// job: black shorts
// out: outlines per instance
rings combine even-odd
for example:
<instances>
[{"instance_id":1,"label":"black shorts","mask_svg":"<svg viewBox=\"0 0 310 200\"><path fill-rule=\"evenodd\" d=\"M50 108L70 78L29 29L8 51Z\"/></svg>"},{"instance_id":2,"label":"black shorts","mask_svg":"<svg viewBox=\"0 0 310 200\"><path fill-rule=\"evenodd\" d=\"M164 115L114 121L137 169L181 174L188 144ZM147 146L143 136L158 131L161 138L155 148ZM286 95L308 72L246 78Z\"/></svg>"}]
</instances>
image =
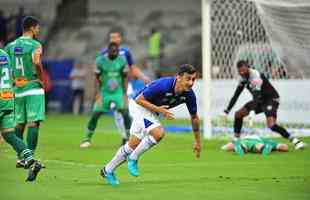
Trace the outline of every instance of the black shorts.
<instances>
[{"instance_id":1,"label":"black shorts","mask_svg":"<svg viewBox=\"0 0 310 200\"><path fill-rule=\"evenodd\" d=\"M279 105L279 99L268 99L270 100L265 100L264 102L257 104L255 104L254 100L250 101L243 106L249 111L253 111L252 110L257 114L264 112L264 114L268 117L272 116L273 117L277 117L277 112Z\"/></svg>"}]
</instances>

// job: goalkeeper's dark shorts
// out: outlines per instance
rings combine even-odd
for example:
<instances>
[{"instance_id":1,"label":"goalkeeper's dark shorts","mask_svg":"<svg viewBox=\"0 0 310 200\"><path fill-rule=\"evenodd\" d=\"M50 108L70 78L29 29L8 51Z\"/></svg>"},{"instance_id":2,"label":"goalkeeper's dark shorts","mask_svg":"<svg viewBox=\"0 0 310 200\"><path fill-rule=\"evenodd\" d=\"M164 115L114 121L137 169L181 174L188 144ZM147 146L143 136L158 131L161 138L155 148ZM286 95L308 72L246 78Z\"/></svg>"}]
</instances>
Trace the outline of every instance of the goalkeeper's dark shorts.
<instances>
[{"instance_id":1,"label":"goalkeeper's dark shorts","mask_svg":"<svg viewBox=\"0 0 310 200\"><path fill-rule=\"evenodd\" d=\"M277 117L277 112L279 105L279 99L268 99L260 103L256 104L254 100L250 101L243 106L249 111L253 111L252 110L257 114L262 113L262 112L268 117Z\"/></svg>"}]
</instances>

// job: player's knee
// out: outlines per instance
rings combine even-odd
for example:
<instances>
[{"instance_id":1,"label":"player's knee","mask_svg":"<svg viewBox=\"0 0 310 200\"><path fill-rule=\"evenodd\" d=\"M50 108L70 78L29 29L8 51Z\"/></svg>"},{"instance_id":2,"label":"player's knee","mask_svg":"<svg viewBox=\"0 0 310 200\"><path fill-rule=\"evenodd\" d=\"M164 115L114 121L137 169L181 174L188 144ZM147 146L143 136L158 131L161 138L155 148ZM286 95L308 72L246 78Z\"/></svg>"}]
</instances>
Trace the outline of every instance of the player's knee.
<instances>
[{"instance_id":1,"label":"player's knee","mask_svg":"<svg viewBox=\"0 0 310 200\"><path fill-rule=\"evenodd\" d=\"M159 137L155 138L157 142L159 142L163 139L165 134L163 132Z\"/></svg>"},{"instance_id":2,"label":"player's knee","mask_svg":"<svg viewBox=\"0 0 310 200\"><path fill-rule=\"evenodd\" d=\"M256 144L255 147L255 152L260 153L262 150L264 146L264 144Z\"/></svg>"},{"instance_id":3,"label":"player's knee","mask_svg":"<svg viewBox=\"0 0 310 200\"><path fill-rule=\"evenodd\" d=\"M14 128L5 128L7 129L3 129L1 132L2 135L4 136L10 133L14 132Z\"/></svg>"},{"instance_id":4,"label":"player's knee","mask_svg":"<svg viewBox=\"0 0 310 200\"><path fill-rule=\"evenodd\" d=\"M131 135L128 141L128 144L130 148L134 150L140 143L141 141L142 140L137 137L133 135Z\"/></svg>"},{"instance_id":5,"label":"player's knee","mask_svg":"<svg viewBox=\"0 0 310 200\"><path fill-rule=\"evenodd\" d=\"M158 142L162 140L163 139L165 134L163 133L165 132L159 132L161 133L153 134L152 133L153 138Z\"/></svg>"},{"instance_id":6,"label":"player's knee","mask_svg":"<svg viewBox=\"0 0 310 200\"><path fill-rule=\"evenodd\" d=\"M164 138L165 132L164 134L164 129L162 127L158 127L154 129L150 132L150 135L152 135L154 139L158 142Z\"/></svg>"},{"instance_id":7,"label":"player's knee","mask_svg":"<svg viewBox=\"0 0 310 200\"><path fill-rule=\"evenodd\" d=\"M273 123L267 123L268 129L269 127L272 131L276 131L276 127L277 125Z\"/></svg>"},{"instance_id":8,"label":"player's knee","mask_svg":"<svg viewBox=\"0 0 310 200\"><path fill-rule=\"evenodd\" d=\"M104 113L100 112L94 112L93 115L95 118L98 118Z\"/></svg>"},{"instance_id":9,"label":"player's knee","mask_svg":"<svg viewBox=\"0 0 310 200\"><path fill-rule=\"evenodd\" d=\"M20 129L24 129L25 128L25 124L18 124L17 123L16 128Z\"/></svg>"},{"instance_id":10,"label":"player's knee","mask_svg":"<svg viewBox=\"0 0 310 200\"><path fill-rule=\"evenodd\" d=\"M39 127L40 126L40 122L30 122L26 125L29 127Z\"/></svg>"},{"instance_id":11,"label":"player's knee","mask_svg":"<svg viewBox=\"0 0 310 200\"><path fill-rule=\"evenodd\" d=\"M243 113L241 111L237 111L236 113L235 111L235 118L238 118L239 119L244 117Z\"/></svg>"}]
</instances>

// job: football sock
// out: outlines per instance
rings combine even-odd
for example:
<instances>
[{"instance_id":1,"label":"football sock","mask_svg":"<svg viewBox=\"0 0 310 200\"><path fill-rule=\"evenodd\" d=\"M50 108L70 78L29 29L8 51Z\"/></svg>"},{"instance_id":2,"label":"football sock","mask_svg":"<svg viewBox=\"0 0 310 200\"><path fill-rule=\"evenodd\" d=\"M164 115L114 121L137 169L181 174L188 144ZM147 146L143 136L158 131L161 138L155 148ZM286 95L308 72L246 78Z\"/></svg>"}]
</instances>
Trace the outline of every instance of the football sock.
<instances>
[{"instance_id":1,"label":"football sock","mask_svg":"<svg viewBox=\"0 0 310 200\"><path fill-rule=\"evenodd\" d=\"M20 157L22 157L25 161L26 163L29 162L29 161L34 159L32 151L29 149L25 149L21 152Z\"/></svg>"},{"instance_id":2,"label":"football sock","mask_svg":"<svg viewBox=\"0 0 310 200\"><path fill-rule=\"evenodd\" d=\"M121 112L115 110L113 113L114 113L114 117L116 125L117 128L119 133L123 139L127 139L126 129L125 128L123 114L122 116Z\"/></svg>"},{"instance_id":3,"label":"football sock","mask_svg":"<svg viewBox=\"0 0 310 200\"><path fill-rule=\"evenodd\" d=\"M133 149L130 148L127 142L126 144L120 147L113 158L112 159L105 167L105 169L107 173L111 173L120 165L125 161L126 161L127 156L132 153Z\"/></svg>"},{"instance_id":4,"label":"football sock","mask_svg":"<svg viewBox=\"0 0 310 200\"><path fill-rule=\"evenodd\" d=\"M290 136L290 135L286 130L286 129L276 124L274 124L270 129L273 131L278 133L283 136L283 137L288 139Z\"/></svg>"},{"instance_id":5,"label":"football sock","mask_svg":"<svg viewBox=\"0 0 310 200\"><path fill-rule=\"evenodd\" d=\"M23 135L24 129L19 128L15 128L15 135L20 139L23 141ZM17 154L17 156L19 160L23 159L23 156L22 158L20 154Z\"/></svg>"},{"instance_id":6,"label":"football sock","mask_svg":"<svg viewBox=\"0 0 310 200\"><path fill-rule=\"evenodd\" d=\"M38 140L39 131L39 127L28 127L27 140L27 142L28 148L34 152L37 146Z\"/></svg>"},{"instance_id":7,"label":"football sock","mask_svg":"<svg viewBox=\"0 0 310 200\"><path fill-rule=\"evenodd\" d=\"M235 116L234 125L234 133L236 133L240 134L241 132L241 130L243 122L243 118L236 118Z\"/></svg>"},{"instance_id":8,"label":"football sock","mask_svg":"<svg viewBox=\"0 0 310 200\"><path fill-rule=\"evenodd\" d=\"M23 140L23 129L17 128L15 128L15 132L16 136L22 140Z\"/></svg>"},{"instance_id":9,"label":"football sock","mask_svg":"<svg viewBox=\"0 0 310 200\"><path fill-rule=\"evenodd\" d=\"M97 126L98 119L100 118L101 114L102 113L96 112L94 113L93 113L88 123L87 129L88 129L87 133L86 134L86 140L89 140L90 141L92 137Z\"/></svg>"},{"instance_id":10,"label":"football sock","mask_svg":"<svg viewBox=\"0 0 310 200\"><path fill-rule=\"evenodd\" d=\"M139 156L145 152L146 151L153 147L153 146L157 144L157 142L153 136L149 135L147 136L145 136L140 143L136 148L130 155L129 158L133 160L138 160Z\"/></svg>"},{"instance_id":11,"label":"football sock","mask_svg":"<svg viewBox=\"0 0 310 200\"><path fill-rule=\"evenodd\" d=\"M19 156L19 157L24 158L32 157L32 155L31 150L28 149L26 145L21 139L17 137L13 131L11 132L9 132L2 134L3 137L6 142L11 145L16 152Z\"/></svg>"},{"instance_id":12,"label":"football sock","mask_svg":"<svg viewBox=\"0 0 310 200\"><path fill-rule=\"evenodd\" d=\"M124 122L127 136L129 139L129 132L131 125L131 117L130 117L128 109L126 109L123 114Z\"/></svg>"}]
</instances>

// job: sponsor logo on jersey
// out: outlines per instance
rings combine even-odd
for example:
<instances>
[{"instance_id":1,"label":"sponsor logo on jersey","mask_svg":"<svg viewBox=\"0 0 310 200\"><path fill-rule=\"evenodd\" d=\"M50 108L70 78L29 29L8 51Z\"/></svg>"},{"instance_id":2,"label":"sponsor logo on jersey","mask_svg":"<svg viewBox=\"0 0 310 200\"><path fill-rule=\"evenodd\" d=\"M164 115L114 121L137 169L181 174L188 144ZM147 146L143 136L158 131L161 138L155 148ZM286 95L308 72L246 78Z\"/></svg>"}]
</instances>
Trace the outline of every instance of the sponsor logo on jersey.
<instances>
[{"instance_id":1,"label":"sponsor logo on jersey","mask_svg":"<svg viewBox=\"0 0 310 200\"><path fill-rule=\"evenodd\" d=\"M14 55L19 55L23 54L23 48L21 47L15 47L14 50Z\"/></svg>"},{"instance_id":2,"label":"sponsor logo on jersey","mask_svg":"<svg viewBox=\"0 0 310 200\"><path fill-rule=\"evenodd\" d=\"M179 99L181 99L181 101L185 101L186 99L187 98L183 96Z\"/></svg>"},{"instance_id":3,"label":"sponsor logo on jersey","mask_svg":"<svg viewBox=\"0 0 310 200\"><path fill-rule=\"evenodd\" d=\"M6 56L0 56L0 65L4 65L8 64L8 60Z\"/></svg>"},{"instance_id":4,"label":"sponsor logo on jersey","mask_svg":"<svg viewBox=\"0 0 310 200\"><path fill-rule=\"evenodd\" d=\"M12 91L8 90L3 90L5 91L1 91L0 94L0 99L4 100L8 100L12 99L14 95Z\"/></svg>"},{"instance_id":5,"label":"sponsor logo on jersey","mask_svg":"<svg viewBox=\"0 0 310 200\"><path fill-rule=\"evenodd\" d=\"M16 78L14 81L14 82L16 86L17 87L21 87L25 86L28 82L28 80L24 77L18 77L20 78Z\"/></svg>"}]
</instances>

